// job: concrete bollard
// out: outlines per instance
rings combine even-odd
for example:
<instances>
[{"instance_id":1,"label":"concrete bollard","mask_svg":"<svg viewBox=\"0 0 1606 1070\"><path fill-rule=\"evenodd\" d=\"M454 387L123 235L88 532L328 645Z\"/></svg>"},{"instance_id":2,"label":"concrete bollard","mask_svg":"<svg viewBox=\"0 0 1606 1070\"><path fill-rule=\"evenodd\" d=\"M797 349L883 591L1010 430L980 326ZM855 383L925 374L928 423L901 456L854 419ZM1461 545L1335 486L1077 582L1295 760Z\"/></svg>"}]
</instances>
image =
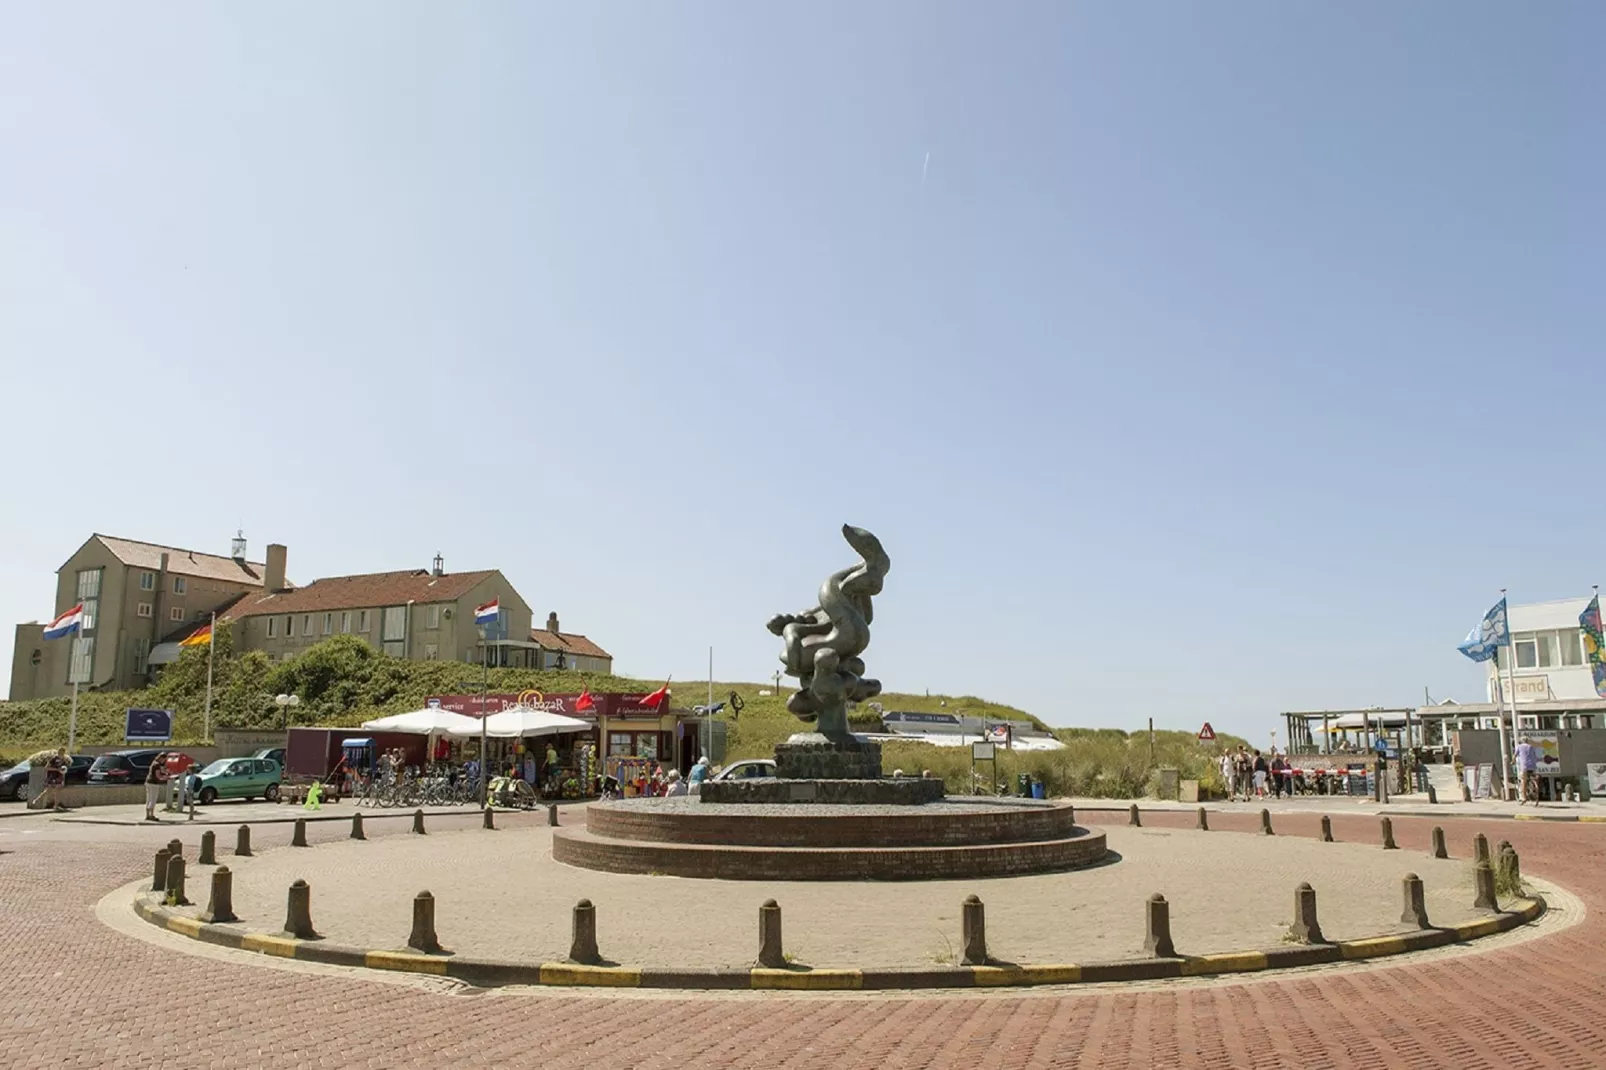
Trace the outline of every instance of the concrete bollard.
<instances>
[{"instance_id":1,"label":"concrete bollard","mask_svg":"<svg viewBox=\"0 0 1606 1070\"><path fill-rule=\"evenodd\" d=\"M1448 859L1448 855L1444 831L1441 827L1434 826L1431 833L1433 857L1437 859Z\"/></svg>"},{"instance_id":2,"label":"concrete bollard","mask_svg":"<svg viewBox=\"0 0 1606 1070\"><path fill-rule=\"evenodd\" d=\"M153 874L152 892L165 892L168 861L171 856L168 848L164 847L155 851Z\"/></svg>"},{"instance_id":3,"label":"concrete bollard","mask_svg":"<svg viewBox=\"0 0 1606 1070\"><path fill-rule=\"evenodd\" d=\"M759 928L760 944L757 965L761 967L779 969L787 967L783 949L781 909L774 899L765 900L759 911Z\"/></svg>"},{"instance_id":4,"label":"concrete bollard","mask_svg":"<svg viewBox=\"0 0 1606 1070\"><path fill-rule=\"evenodd\" d=\"M1333 836L1330 816L1322 814L1321 822L1320 842L1335 842Z\"/></svg>"},{"instance_id":5,"label":"concrete bollard","mask_svg":"<svg viewBox=\"0 0 1606 1070\"><path fill-rule=\"evenodd\" d=\"M348 838L356 840L366 840L363 817L362 812L357 812L353 814L351 830Z\"/></svg>"},{"instance_id":6,"label":"concrete bollard","mask_svg":"<svg viewBox=\"0 0 1606 1070\"><path fill-rule=\"evenodd\" d=\"M1475 909L1498 911L1498 901L1494 869L1488 860L1479 860L1475 867Z\"/></svg>"},{"instance_id":7,"label":"concrete bollard","mask_svg":"<svg viewBox=\"0 0 1606 1070\"><path fill-rule=\"evenodd\" d=\"M1474 836L1474 863L1489 863L1491 859L1489 843L1487 838L1484 834L1480 833Z\"/></svg>"},{"instance_id":8,"label":"concrete bollard","mask_svg":"<svg viewBox=\"0 0 1606 1070\"><path fill-rule=\"evenodd\" d=\"M285 934L296 939L311 940L321 938L314 928L310 915L310 888L305 880L298 879L290 885L287 900L287 914L284 930Z\"/></svg>"},{"instance_id":9,"label":"concrete bollard","mask_svg":"<svg viewBox=\"0 0 1606 1070\"><path fill-rule=\"evenodd\" d=\"M250 829L248 825L240 825L237 831L237 840L234 854L239 857L250 857L252 853L250 841Z\"/></svg>"},{"instance_id":10,"label":"concrete bollard","mask_svg":"<svg viewBox=\"0 0 1606 1070\"><path fill-rule=\"evenodd\" d=\"M558 810L556 804L550 804L547 809L548 813L548 825L551 827L559 827Z\"/></svg>"},{"instance_id":11,"label":"concrete bollard","mask_svg":"<svg viewBox=\"0 0 1606 1070\"><path fill-rule=\"evenodd\" d=\"M294 823L293 830L293 836L290 845L294 847L309 847L306 836L306 824L304 818L297 818Z\"/></svg>"},{"instance_id":12,"label":"concrete bollard","mask_svg":"<svg viewBox=\"0 0 1606 1070\"><path fill-rule=\"evenodd\" d=\"M493 810L487 806L483 811L483 815L482 828L488 830L495 830L494 815Z\"/></svg>"},{"instance_id":13,"label":"concrete bollard","mask_svg":"<svg viewBox=\"0 0 1606 1070\"><path fill-rule=\"evenodd\" d=\"M573 909L572 935L570 959L578 963L594 965L601 962L596 933L596 909L589 899L581 899ZM763 956L763 917L761 909L761 959Z\"/></svg>"},{"instance_id":14,"label":"concrete bollard","mask_svg":"<svg viewBox=\"0 0 1606 1070\"><path fill-rule=\"evenodd\" d=\"M1430 782L1427 786L1428 803L1435 806L1438 802L1437 793L1435 788Z\"/></svg>"},{"instance_id":15,"label":"concrete bollard","mask_svg":"<svg viewBox=\"0 0 1606 1070\"><path fill-rule=\"evenodd\" d=\"M227 866L220 866L212 873L210 897L205 911L199 916L201 921L208 924L234 922L238 920L232 909L232 874Z\"/></svg>"},{"instance_id":16,"label":"concrete bollard","mask_svg":"<svg viewBox=\"0 0 1606 1070\"><path fill-rule=\"evenodd\" d=\"M1319 944L1325 942L1319 923L1317 912L1316 892L1308 882L1302 882L1295 890L1295 920L1290 929L1290 938L1293 942L1301 944Z\"/></svg>"},{"instance_id":17,"label":"concrete bollard","mask_svg":"<svg viewBox=\"0 0 1606 1070\"><path fill-rule=\"evenodd\" d=\"M1129 812L1129 827L1141 827L1141 821L1139 808L1137 804L1131 804Z\"/></svg>"},{"instance_id":18,"label":"concrete bollard","mask_svg":"<svg viewBox=\"0 0 1606 1070\"><path fill-rule=\"evenodd\" d=\"M1146 935L1144 947L1146 952L1156 957L1165 958L1174 958L1176 954L1171 934L1168 902L1162 894L1154 893L1146 902Z\"/></svg>"},{"instance_id":19,"label":"concrete bollard","mask_svg":"<svg viewBox=\"0 0 1606 1070\"><path fill-rule=\"evenodd\" d=\"M201 836L198 864L205 865L216 865L216 850L215 846L216 836L215 831L207 830Z\"/></svg>"},{"instance_id":20,"label":"concrete bollard","mask_svg":"<svg viewBox=\"0 0 1606 1070\"><path fill-rule=\"evenodd\" d=\"M1520 867L1516 851L1508 841L1501 841L1496 849L1494 865L1498 876L1514 888L1520 886Z\"/></svg>"},{"instance_id":21,"label":"concrete bollard","mask_svg":"<svg viewBox=\"0 0 1606 1070\"><path fill-rule=\"evenodd\" d=\"M1411 924L1420 929L1425 929L1430 927L1425 905L1425 895L1423 883L1415 873L1409 873L1402 879L1403 909L1401 919L1403 923Z\"/></svg>"},{"instance_id":22,"label":"concrete bollard","mask_svg":"<svg viewBox=\"0 0 1606 1070\"><path fill-rule=\"evenodd\" d=\"M166 901L168 905L181 906L191 905L185 894L185 860L181 854L169 856L166 881Z\"/></svg>"},{"instance_id":23,"label":"concrete bollard","mask_svg":"<svg viewBox=\"0 0 1606 1070\"><path fill-rule=\"evenodd\" d=\"M985 908L978 896L973 894L966 897L962 904L962 965L985 965L988 961L985 930Z\"/></svg>"},{"instance_id":24,"label":"concrete bollard","mask_svg":"<svg viewBox=\"0 0 1606 1070\"><path fill-rule=\"evenodd\" d=\"M1461 786L1462 800L1464 802L1472 802L1472 795L1471 788L1463 782Z\"/></svg>"},{"instance_id":25,"label":"concrete bollard","mask_svg":"<svg viewBox=\"0 0 1606 1070\"><path fill-rule=\"evenodd\" d=\"M1391 818L1384 816L1380 818L1381 845L1384 850L1394 850L1398 848L1394 838Z\"/></svg>"},{"instance_id":26,"label":"concrete bollard","mask_svg":"<svg viewBox=\"0 0 1606 1070\"><path fill-rule=\"evenodd\" d=\"M426 834L425 823L425 816L422 809L417 809L413 816L412 833L422 835Z\"/></svg>"},{"instance_id":27,"label":"concrete bollard","mask_svg":"<svg viewBox=\"0 0 1606 1070\"><path fill-rule=\"evenodd\" d=\"M1207 812L1204 807L1199 807L1197 813L1196 829L1202 831L1208 831L1208 825Z\"/></svg>"},{"instance_id":28,"label":"concrete bollard","mask_svg":"<svg viewBox=\"0 0 1606 1070\"><path fill-rule=\"evenodd\" d=\"M1268 809L1261 809L1261 834L1268 836L1274 835L1272 824L1271 816Z\"/></svg>"},{"instance_id":29,"label":"concrete bollard","mask_svg":"<svg viewBox=\"0 0 1606 1070\"><path fill-rule=\"evenodd\" d=\"M434 912L435 903L432 894L426 890L416 894L413 904L412 928L407 943L408 947L426 953L438 953L441 949L435 929Z\"/></svg>"},{"instance_id":30,"label":"concrete bollard","mask_svg":"<svg viewBox=\"0 0 1606 1070\"><path fill-rule=\"evenodd\" d=\"M169 841L167 848L170 856L182 856L183 848L181 841L175 838Z\"/></svg>"}]
</instances>

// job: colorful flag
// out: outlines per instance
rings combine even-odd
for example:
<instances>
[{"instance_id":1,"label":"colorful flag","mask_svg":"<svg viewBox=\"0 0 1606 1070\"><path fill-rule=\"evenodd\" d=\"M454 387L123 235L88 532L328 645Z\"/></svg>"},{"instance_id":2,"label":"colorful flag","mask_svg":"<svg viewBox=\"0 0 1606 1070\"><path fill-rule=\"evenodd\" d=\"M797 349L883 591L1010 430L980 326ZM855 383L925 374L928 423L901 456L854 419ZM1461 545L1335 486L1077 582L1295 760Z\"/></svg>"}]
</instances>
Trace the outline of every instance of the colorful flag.
<instances>
[{"instance_id":1,"label":"colorful flag","mask_svg":"<svg viewBox=\"0 0 1606 1070\"><path fill-rule=\"evenodd\" d=\"M180 647L187 647L212 644L212 625L208 623L197 630L180 642Z\"/></svg>"},{"instance_id":2,"label":"colorful flag","mask_svg":"<svg viewBox=\"0 0 1606 1070\"><path fill-rule=\"evenodd\" d=\"M1591 668L1597 696L1606 697L1606 650L1603 646L1602 620L1598 593L1591 600L1579 619L1586 658Z\"/></svg>"},{"instance_id":3,"label":"colorful flag","mask_svg":"<svg viewBox=\"0 0 1606 1070\"><path fill-rule=\"evenodd\" d=\"M65 637L79 632L83 621L84 611L83 603L76 605L58 617L45 627L43 634L44 639L55 639Z\"/></svg>"},{"instance_id":4,"label":"colorful flag","mask_svg":"<svg viewBox=\"0 0 1606 1070\"><path fill-rule=\"evenodd\" d=\"M641 701L641 705L647 708L658 710L666 703L670 695L669 685L666 680L666 684L656 691L647 696Z\"/></svg>"},{"instance_id":5,"label":"colorful flag","mask_svg":"<svg viewBox=\"0 0 1606 1070\"><path fill-rule=\"evenodd\" d=\"M494 623L499 617L499 599L494 599L475 608L474 615L474 620L477 625Z\"/></svg>"},{"instance_id":6,"label":"colorful flag","mask_svg":"<svg viewBox=\"0 0 1606 1070\"><path fill-rule=\"evenodd\" d=\"M589 691L587 686L575 703L575 712L595 711L595 702Z\"/></svg>"},{"instance_id":7,"label":"colorful flag","mask_svg":"<svg viewBox=\"0 0 1606 1070\"><path fill-rule=\"evenodd\" d=\"M1487 612L1481 622L1471 630L1466 638L1457 649L1475 662L1483 662L1495 657L1498 647L1510 646L1510 637L1507 625L1507 600L1503 598Z\"/></svg>"}]
</instances>

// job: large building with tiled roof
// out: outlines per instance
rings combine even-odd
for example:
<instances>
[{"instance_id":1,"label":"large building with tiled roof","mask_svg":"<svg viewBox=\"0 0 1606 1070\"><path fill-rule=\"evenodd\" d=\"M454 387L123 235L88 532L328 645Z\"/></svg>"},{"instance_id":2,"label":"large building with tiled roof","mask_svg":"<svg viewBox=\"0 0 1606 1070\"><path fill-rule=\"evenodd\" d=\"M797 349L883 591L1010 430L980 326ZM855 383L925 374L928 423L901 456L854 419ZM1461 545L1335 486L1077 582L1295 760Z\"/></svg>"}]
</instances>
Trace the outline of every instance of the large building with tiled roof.
<instances>
[{"instance_id":1,"label":"large building with tiled roof","mask_svg":"<svg viewBox=\"0 0 1606 1070\"><path fill-rule=\"evenodd\" d=\"M549 669L567 669L590 673L612 674L612 655L584 635L561 631L556 611L550 613L545 628L532 630L530 638L535 647L540 651L539 667Z\"/></svg>"},{"instance_id":2,"label":"large building with tiled roof","mask_svg":"<svg viewBox=\"0 0 1606 1070\"><path fill-rule=\"evenodd\" d=\"M141 686L147 679L150 653L167 633L209 619L210 613L251 593L259 595L270 586L290 587L284 575L285 547L269 545L264 563L248 560L244 537L235 537L230 557L95 533L58 568L54 614L59 614L82 601L85 607L84 625L79 637L44 643L42 623L21 624L16 627L10 693L12 700L67 695L75 676L84 687L115 690Z\"/></svg>"}]
</instances>

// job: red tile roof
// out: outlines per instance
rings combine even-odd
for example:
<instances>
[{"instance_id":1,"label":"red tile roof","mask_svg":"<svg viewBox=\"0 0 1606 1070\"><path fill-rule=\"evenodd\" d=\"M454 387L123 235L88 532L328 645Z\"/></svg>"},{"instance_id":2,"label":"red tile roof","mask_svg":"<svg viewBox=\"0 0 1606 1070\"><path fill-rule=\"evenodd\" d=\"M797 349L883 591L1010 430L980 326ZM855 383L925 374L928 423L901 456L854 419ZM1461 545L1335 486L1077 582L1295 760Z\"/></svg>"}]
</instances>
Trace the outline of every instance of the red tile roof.
<instances>
[{"instance_id":1,"label":"red tile roof","mask_svg":"<svg viewBox=\"0 0 1606 1070\"><path fill-rule=\"evenodd\" d=\"M573 633L553 632L546 629L532 629L531 641L543 649L564 652L574 655L607 659L611 659L611 655L583 635Z\"/></svg>"},{"instance_id":2,"label":"red tile roof","mask_svg":"<svg viewBox=\"0 0 1606 1070\"><path fill-rule=\"evenodd\" d=\"M260 587L263 583L264 564L256 562L237 562L232 558L104 535L97 533L91 537L97 539L122 563L131 567L158 571L162 552L169 554L168 571L173 574L228 581Z\"/></svg>"},{"instance_id":3,"label":"red tile roof","mask_svg":"<svg viewBox=\"0 0 1606 1070\"><path fill-rule=\"evenodd\" d=\"M231 620L282 613L291 614L403 605L410 601L424 604L456 601L485 579L497 575L494 570L453 573L437 576L426 569L316 579L304 587L242 599L225 614L220 613L219 620Z\"/></svg>"}]
</instances>

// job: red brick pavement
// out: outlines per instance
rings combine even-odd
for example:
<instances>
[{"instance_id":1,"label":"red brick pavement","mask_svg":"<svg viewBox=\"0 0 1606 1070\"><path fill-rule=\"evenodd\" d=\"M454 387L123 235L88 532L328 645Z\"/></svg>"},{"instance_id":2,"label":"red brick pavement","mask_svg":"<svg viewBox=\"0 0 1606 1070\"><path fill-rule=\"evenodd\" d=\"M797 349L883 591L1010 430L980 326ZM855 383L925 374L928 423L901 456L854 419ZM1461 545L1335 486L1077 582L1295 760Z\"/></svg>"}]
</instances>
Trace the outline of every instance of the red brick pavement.
<instances>
[{"instance_id":1,"label":"red brick pavement","mask_svg":"<svg viewBox=\"0 0 1606 1070\"><path fill-rule=\"evenodd\" d=\"M553 995L490 997L441 994L349 976L304 975L174 953L103 927L93 918L94 903L110 889L145 872L155 833L138 843L26 842L0 859L0 965L6 1013L0 1017L0 1066L29 1067L376 1067L516 1066L642 1068L724 1067L1025 1068L1259 1068L1289 1070L1580 1068L1606 1066L1606 827L1466 820L1445 822L1454 854L1465 855L1476 831L1515 843L1528 870L1554 880L1586 900L1585 922L1543 941L1481 954L1358 972L1310 973L1206 987L1084 990L1048 997L825 999L773 997L655 999ZM1396 835L1406 850L1426 850L1430 821L1397 818ZM1377 819L1338 817L1333 824L1340 839L1376 839ZM1314 835L1316 816L1278 815L1278 834ZM258 847L287 842L288 826L257 826ZM1213 827L1249 830L1256 817L1213 815ZM1191 824L1192 816L1151 814L1146 824ZM314 826L315 840L344 835L343 825ZM369 834L395 833L397 824L375 822Z\"/></svg>"}]
</instances>

